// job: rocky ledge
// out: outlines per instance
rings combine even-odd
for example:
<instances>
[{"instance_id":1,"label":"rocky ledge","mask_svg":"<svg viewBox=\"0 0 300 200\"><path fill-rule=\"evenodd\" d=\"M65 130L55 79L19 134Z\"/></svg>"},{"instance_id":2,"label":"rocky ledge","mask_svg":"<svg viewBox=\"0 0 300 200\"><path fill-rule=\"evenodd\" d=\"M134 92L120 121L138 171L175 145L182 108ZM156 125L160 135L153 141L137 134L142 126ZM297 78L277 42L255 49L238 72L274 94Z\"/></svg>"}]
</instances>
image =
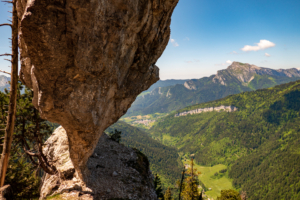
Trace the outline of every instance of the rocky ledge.
<instances>
[{"instance_id":1,"label":"rocky ledge","mask_svg":"<svg viewBox=\"0 0 300 200\"><path fill-rule=\"evenodd\" d=\"M192 115L194 114L198 114L204 112L211 112L215 111L220 112L220 111L233 112L239 110L236 107L232 106L224 106L222 105L218 107L201 108L200 108L193 110L183 112L175 114L175 116L173 117L185 116L189 114Z\"/></svg>"},{"instance_id":2,"label":"rocky ledge","mask_svg":"<svg viewBox=\"0 0 300 200\"><path fill-rule=\"evenodd\" d=\"M152 200L157 199L153 183L153 176L149 168L149 163L147 157L137 150L127 147L112 140L105 134L101 137L92 155L89 159L87 165L90 173L87 178L86 182L83 182L78 176L70 158L69 151L68 138L65 129L59 126L47 141L43 150L49 160L53 162L59 172L55 175L51 175L47 174L43 179L43 184L41 190L41 199L45 199L45 197L59 195L59 198L96 200L97 199L135 199Z\"/></svg>"}]
</instances>

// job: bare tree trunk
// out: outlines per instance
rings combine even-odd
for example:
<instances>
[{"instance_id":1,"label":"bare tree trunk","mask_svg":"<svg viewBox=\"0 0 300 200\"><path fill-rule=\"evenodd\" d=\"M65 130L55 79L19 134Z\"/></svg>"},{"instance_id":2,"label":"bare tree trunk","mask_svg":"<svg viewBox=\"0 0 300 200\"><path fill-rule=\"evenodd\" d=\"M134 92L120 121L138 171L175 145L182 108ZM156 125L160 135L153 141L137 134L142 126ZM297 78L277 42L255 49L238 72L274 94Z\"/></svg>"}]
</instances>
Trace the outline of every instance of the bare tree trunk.
<instances>
[{"instance_id":1,"label":"bare tree trunk","mask_svg":"<svg viewBox=\"0 0 300 200\"><path fill-rule=\"evenodd\" d=\"M13 15L11 29L12 27L12 57L11 64L12 62L11 72L11 76L10 97L10 101L9 106L7 123L5 133L5 137L3 146L3 150L0 163L0 184L1 188L4 185L5 177L8 165L11 147L13 137L15 120L16 110L17 89L18 79L18 20L16 6L17 0L13 0L12 5L13 3Z\"/></svg>"}]
</instances>

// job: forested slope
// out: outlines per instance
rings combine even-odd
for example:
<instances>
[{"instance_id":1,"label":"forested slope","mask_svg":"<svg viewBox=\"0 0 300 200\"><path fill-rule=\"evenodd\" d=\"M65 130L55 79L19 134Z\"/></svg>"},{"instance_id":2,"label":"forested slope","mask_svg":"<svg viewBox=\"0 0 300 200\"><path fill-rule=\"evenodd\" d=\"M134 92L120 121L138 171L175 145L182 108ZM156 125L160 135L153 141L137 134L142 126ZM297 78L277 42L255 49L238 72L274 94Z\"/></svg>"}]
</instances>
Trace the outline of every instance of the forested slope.
<instances>
[{"instance_id":1,"label":"forested slope","mask_svg":"<svg viewBox=\"0 0 300 200\"><path fill-rule=\"evenodd\" d=\"M165 186L169 186L173 185L180 176L181 171L180 170L182 165L179 161L179 157L176 148L166 146L157 141L153 139L146 133L137 128L125 123L126 122L119 121L107 129L106 132L111 132L115 129L122 132L121 139L121 143L127 146L136 148L146 155L150 162L150 166L153 173L158 173L162 179Z\"/></svg>"},{"instance_id":2,"label":"forested slope","mask_svg":"<svg viewBox=\"0 0 300 200\"><path fill-rule=\"evenodd\" d=\"M175 111L160 121L150 129L150 134L163 143L170 146L176 146L178 150L187 154L194 153L196 162L202 165L212 165L220 163L226 164L231 167L229 174L235 186L247 191L248 195L252 200L265 199L299 199L300 191L300 113L300 81L285 84L268 89L263 89L252 92L245 92L227 97L219 100L188 107L177 112L180 112L199 108L216 107L222 105L228 106L231 105L237 107L239 111L231 112L209 112L178 117L174 117Z\"/></svg>"}]
</instances>

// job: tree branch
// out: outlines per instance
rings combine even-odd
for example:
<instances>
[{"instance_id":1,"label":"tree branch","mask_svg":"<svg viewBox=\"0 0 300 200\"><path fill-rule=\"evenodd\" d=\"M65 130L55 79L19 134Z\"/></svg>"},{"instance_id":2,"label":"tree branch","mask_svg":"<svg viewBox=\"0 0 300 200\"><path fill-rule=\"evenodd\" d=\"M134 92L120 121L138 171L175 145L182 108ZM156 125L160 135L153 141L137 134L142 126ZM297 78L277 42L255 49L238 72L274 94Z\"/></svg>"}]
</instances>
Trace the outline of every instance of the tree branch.
<instances>
[{"instance_id":1,"label":"tree branch","mask_svg":"<svg viewBox=\"0 0 300 200\"><path fill-rule=\"evenodd\" d=\"M0 72L5 73L11 75L11 73L1 70L0 71Z\"/></svg>"},{"instance_id":2,"label":"tree branch","mask_svg":"<svg viewBox=\"0 0 300 200\"><path fill-rule=\"evenodd\" d=\"M6 54L0 54L0 56L12 56L12 54L4 53Z\"/></svg>"},{"instance_id":3,"label":"tree branch","mask_svg":"<svg viewBox=\"0 0 300 200\"><path fill-rule=\"evenodd\" d=\"M1 2L7 3L11 3L12 4L14 2L10 1L3 1Z\"/></svg>"},{"instance_id":4,"label":"tree branch","mask_svg":"<svg viewBox=\"0 0 300 200\"><path fill-rule=\"evenodd\" d=\"M2 26L8 26L12 27L12 25L8 23L3 23L5 24L0 24L0 28Z\"/></svg>"}]
</instances>

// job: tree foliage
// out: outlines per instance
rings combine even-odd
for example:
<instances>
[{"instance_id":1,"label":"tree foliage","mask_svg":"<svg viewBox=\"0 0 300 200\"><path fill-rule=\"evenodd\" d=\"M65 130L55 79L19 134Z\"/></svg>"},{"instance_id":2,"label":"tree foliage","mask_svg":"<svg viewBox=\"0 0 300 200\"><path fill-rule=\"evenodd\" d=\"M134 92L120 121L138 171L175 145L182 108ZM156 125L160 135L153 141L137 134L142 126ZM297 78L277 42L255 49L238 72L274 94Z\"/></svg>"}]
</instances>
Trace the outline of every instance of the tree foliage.
<instances>
[{"instance_id":1,"label":"tree foliage","mask_svg":"<svg viewBox=\"0 0 300 200\"><path fill-rule=\"evenodd\" d=\"M216 198L218 199L216 200L242 200L240 195L237 191L230 189L228 190L221 190L221 196Z\"/></svg>"},{"instance_id":2,"label":"tree foliage","mask_svg":"<svg viewBox=\"0 0 300 200\"><path fill-rule=\"evenodd\" d=\"M39 114L32 104L32 99L33 95L32 91L24 87L20 82L18 85L18 91L17 108L15 126L10 159L6 177L5 184L9 184L13 187L14 199L28 199L40 196L39 195L39 189L41 181L41 177L48 166L51 168L51 162L44 159L41 153L43 143L49 136L53 132L47 121L41 119ZM0 120L4 120L7 115L7 110L8 96L8 90L4 92L0 92ZM3 136L4 132L1 132L1 136Z\"/></svg>"},{"instance_id":3,"label":"tree foliage","mask_svg":"<svg viewBox=\"0 0 300 200\"><path fill-rule=\"evenodd\" d=\"M200 108L215 107L222 105L228 106L231 105L237 107L238 111L229 113L227 112L210 112L179 117L174 117L175 112L161 120L149 130L151 135L159 140L166 145L175 146L186 155L195 154L195 159L198 164L211 166L217 164L227 164L229 171L228 175L233 179L233 185L247 192L249 199L253 200L268 199L300 199L300 168L300 139L300 81L297 81L272 88L237 94L215 101L191 106L178 111L179 112Z\"/></svg>"},{"instance_id":4,"label":"tree foliage","mask_svg":"<svg viewBox=\"0 0 300 200\"><path fill-rule=\"evenodd\" d=\"M164 200L164 196L162 191L163 191L160 178L157 174L155 174L154 179L154 186L156 193L156 194L158 198L158 199L163 200Z\"/></svg>"}]
</instances>

